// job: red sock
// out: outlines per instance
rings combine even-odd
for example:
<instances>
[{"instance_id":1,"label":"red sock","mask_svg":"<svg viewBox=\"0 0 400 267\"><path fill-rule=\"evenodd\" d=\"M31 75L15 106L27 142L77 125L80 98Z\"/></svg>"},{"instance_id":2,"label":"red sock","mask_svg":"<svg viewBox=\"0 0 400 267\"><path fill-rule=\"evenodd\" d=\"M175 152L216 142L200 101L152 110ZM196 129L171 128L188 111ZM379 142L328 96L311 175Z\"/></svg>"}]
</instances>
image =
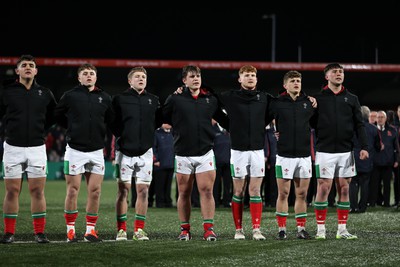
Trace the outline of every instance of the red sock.
<instances>
[{"instance_id":1,"label":"red sock","mask_svg":"<svg viewBox=\"0 0 400 267\"><path fill-rule=\"evenodd\" d=\"M237 229L242 229L242 221L244 205L242 201L242 198L236 197L238 196L233 196L232 202L231 203L232 211L235 227Z\"/></svg>"},{"instance_id":2,"label":"red sock","mask_svg":"<svg viewBox=\"0 0 400 267\"><path fill-rule=\"evenodd\" d=\"M91 214L87 213L86 218L86 225L89 226L95 227L98 219L98 215L96 214Z\"/></svg>"},{"instance_id":3,"label":"red sock","mask_svg":"<svg viewBox=\"0 0 400 267\"><path fill-rule=\"evenodd\" d=\"M262 212L262 202L251 202L250 200L250 211L252 218L253 229L257 229L260 228Z\"/></svg>"},{"instance_id":4,"label":"red sock","mask_svg":"<svg viewBox=\"0 0 400 267\"><path fill-rule=\"evenodd\" d=\"M127 225L126 221L117 221L117 229L119 230L123 229L121 230L124 230L126 233Z\"/></svg>"},{"instance_id":5,"label":"red sock","mask_svg":"<svg viewBox=\"0 0 400 267\"><path fill-rule=\"evenodd\" d=\"M40 233L44 233L45 226L46 222L46 217L42 217L38 218L33 218L33 223L34 233L36 234Z\"/></svg>"},{"instance_id":6,"label":"red sock","mask_svg":"<svg viewBox=\"0 0 400 267\"><path fill-rule=\"evenodd\" d=\"M306 222L306 218L304 217L300 217L302 218L296 218L296 223L297 227L305 227Z\"/></svg>"},{"instance_id":7,"label":"red sock","mask_svg":"<svg viewBox=\"0 0 400 267\"><path fill-rule=\"evenodd\" d=\"M4 231L6 233L8 233L15 234L16 222L17 217L16 215L11 217L6 217L10 214L5 214L4 221L4 226L5 224Z\"/></svg>"},{"instance_id":8,"label":"red sock","mask_svg":"<svg viewBox=\"0 0 400 267\"><path fill-rule=\"evenodd\" d=\"M203 226L204 231L208 231L209 228L213 228L214 224L209 222L205 222L204 221Z\"/></svg>"},{"instance_id":9,"label":"red sock","mask_svg":"<svg viewBox=\"0 0 400 267\"><path fill-rule=\"evenodd\" d=\"M317 222L317 224L325 224L327 211L327 208L323 209L315 209L315 213Z\"/></svg>"},{"instance_id":10,"label":"red sock","mask_svg":"<svg viewBox=\"0 0 400 267\"><path fill-rule=\"evenodd\" d=\"M338 224L346 224L348 219L349 210L347 209L337 209L337 212Z\"/></svg>"},{"instance_id":11,"label":"red sock","mask_svg":"<svg viewBox=\"0 0 400 267\"><path fill-rule=\"evenodd\" d=\"M190 227L191 229L190 224L191 223L188 223L184 222L183 224L182 222L180 226L182 230L190 231Z\"/></svg>"},{"instance_id":12,"label":"red sock","mask_svg":"<svg viewBox=\"0 0 400 267\"><path fill-rule=\"evenodd\" d=\"M66 225L71 226L75 226L75 222L78 216L78 212L69 213L65 212L64 214L65 222L66 220Z\"/></svg>"},{"instance_id":13,"label":"red sock","mask_svg":"<svg viewBox=\"0 0 400 267\"><path fill-rule=\"evenodd\" d=\"M287 216L284 216L276 215L276 219L278 226L278 227L282 228L286 228Z\"/></svg>"},{"instance_id":14,"label":"red sock","mask_svg":"<svg viewBox=\"0 0 400 267\"><path fill-rule=\"evenodd\" d=\"M139 228L143 230L145 226L145 222L146 216L144 215L135 214L134 228L134 232L136 232Z\"/></svg>"}]
</instances>

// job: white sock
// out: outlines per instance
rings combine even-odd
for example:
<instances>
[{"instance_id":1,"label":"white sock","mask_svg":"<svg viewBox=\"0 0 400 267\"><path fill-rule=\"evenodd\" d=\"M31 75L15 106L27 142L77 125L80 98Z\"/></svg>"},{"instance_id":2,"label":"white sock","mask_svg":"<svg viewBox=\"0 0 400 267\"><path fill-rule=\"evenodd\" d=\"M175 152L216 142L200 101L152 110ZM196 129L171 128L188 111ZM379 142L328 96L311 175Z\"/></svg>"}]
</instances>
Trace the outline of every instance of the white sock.
<instances>
[{"instance_id":1,"label":"white sock","mask_svg":"<svg viewBox=\"0 0 400 267\"><path fill-rule=\"evenodd\" d=\"M91 234L91 231L95 229L95 227L93 226L86 226L86 234Z\"/></svg>"},{"instance_id":2,"label":"white sock","mask_svg":"<svg viewBox=\"0 0 400 267\"><path fill-rule=\"evenodd\" d=\"M338 231L341 232L346 230L346 224L338 224Z\"/></svg>"},{"instance_id":3,"label":"white sock","mask_svg":"<svg viewBox=\"0 0 400 267\"><path fill-rule=\"evenodd\" d=\"M75 229L74 225L67 225L67 233L72 229L75 233Z\"/></svg>"},{"instance_id":4,"label":"white sock","mask_svg":"<svg viewBox=\"0 0 400 267\"><path fill-rule=\"evenodd\" d=\"M320 231L326 231L325 224L317 224L317 230Z\"/></svg>"},{"instance_id":5,"label":"white sock","mask_svg":"<svg viewBox=\"0 0 400 267\"><path fill-rule=\"evenodd\" d=\"M279 231L285 231L286 233L286 227L279 227Z\"/></svg>"},{"instance_id":6,"label":"white sock","mask_svg":"<svg viewBox=\"0 0 400 267\"><path fill-rule=\"evenodd\" d=\"M301 226L298 226L297 228L298 232L302 232L300 231L305 230L305 227Z\"/></svg>"}]
</instances>

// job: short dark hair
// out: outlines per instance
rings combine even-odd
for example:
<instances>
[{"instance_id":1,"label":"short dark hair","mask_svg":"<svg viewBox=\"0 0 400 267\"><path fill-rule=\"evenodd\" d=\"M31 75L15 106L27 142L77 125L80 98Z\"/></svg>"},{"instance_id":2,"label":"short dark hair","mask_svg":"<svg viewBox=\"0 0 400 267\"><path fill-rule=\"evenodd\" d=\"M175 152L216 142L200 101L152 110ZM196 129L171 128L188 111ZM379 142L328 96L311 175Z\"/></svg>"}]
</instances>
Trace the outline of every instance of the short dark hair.
<instances>
[{"instance_id":1,"label":"short dark hair","mask_svg":"<svg viewBox=\"0 0 400 267\"><path fill-rule=\"evenodd\" d=\"M344 69L344 68L341 64L337 63L331 63L327 65L326 66L324 69L324 74L326 74L329 70L334 69Z\"/></svg>"},{"instance_id":2,"label":"short dark hair","mask_svg":"<svg viewBox=\"0 0 400 267\"><path fill-rule=\"evenodd\" d=\"M186 77L188 73L192 72L196 74L201 74L201 71L199 67L191 65L186 65L188 66L183 67L182 72L182 78L185 78Z\"/></svg>"},{"instance_id":3,"label":"short dark hair","mask_svg":"<svg viewBox=\"0 0 400 267\"><path fill-rule=\"evenodd\" d=\"M292 71L289 71L284 75L283 82L286 83L286 81L292 78L298 78L302 79L302 74L299 72L295 70L290 70Z\"/></svg>"},{"instance_id":4,"label":"short dark hair","mask_svg":"<svg viewBox=\"0 0 400 267\"><path fill-rule=\"evenodd\" d=\"M88 69L93 70L97 75L97 69L94 65L89 63L84 63L86 64L82 64L78 69L77 72L78 76L80 72L86 69Z\"/></svg>"},{"instance_id":5,"label":"short dark hair","mask_svg":"<svg viewBox=\"0 0 400 267\"><path fill-rule=\"evenodd\" d=\"M31 55L22 55L18 60L16 64L17 68L19 66L22 61L33 61L36 65L36 61L35 58Z\"/></svg>"}]
</instances>

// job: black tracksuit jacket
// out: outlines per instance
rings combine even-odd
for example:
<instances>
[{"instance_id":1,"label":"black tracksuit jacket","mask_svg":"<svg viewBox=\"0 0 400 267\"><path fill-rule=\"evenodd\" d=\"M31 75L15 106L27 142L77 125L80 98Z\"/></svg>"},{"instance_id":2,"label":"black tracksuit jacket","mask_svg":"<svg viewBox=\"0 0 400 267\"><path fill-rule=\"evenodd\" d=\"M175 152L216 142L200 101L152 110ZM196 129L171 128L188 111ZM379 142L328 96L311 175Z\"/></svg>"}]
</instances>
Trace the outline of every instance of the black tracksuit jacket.
<instances>
[{"instance_id":1,"label":"black tracksuit jacket","mask_svg":"<svg viewBox=\"0 0 400 267\"><path fill-rule=\"evenodd\" d=\"M90 152L104 148L105 144L105 138L107 125L109 125L113 122L114 115L111 104L111 96L101 89L97 87L90 92L87 87L80 85L63 94L55 110L55 116L58 124L66 129L66 141L71 148L84 152Z\"/></svg>"},{"instance_id":2,"label":"black tracksuit jacket","mask_svg":"<svg viewBox=\"0 0 400 267\"><path fill-rule=\"evenodd\" d=\"M315 110L312 106L312 104L305 94L302 91L296 100L294 100L285 92L271 102L271 111L274 115L276 127L276 131L279 132L279 139L277 143L277 153L279 156L291 158L303 157L307 157L311 155L311 146L310 142L311 134L310 120L314 114Z\"/></svg>"},{"instance_id":3,"label":"black tracksuit jacket","mask_svg":"<svg viewBox=\"0 0 400 267\"><path fill-rule=\"evenodd\" d=\"M219 95L219 98L228 114L229 120L229 129L231 140L231 148L235 150L244 151L264 149L265 133L265 127L269 124L272 119L268 114L269 107L272 97L270 94L256 90L246 90L242 88L238 90L232 90L224 92Z\"/></svg>"},{"instance_id":4,"label":"black tracksuit jacket","mask_svg":"<svg viewBox=\"0 0 400 267\"><path fill-rule=\"evenodd\" d=\"M319 93L314 96L317 100L318 105L316 115L313 120L316 123L315 130L317 141L316 147L318 152L335 153L341 153L353 151L353 141L352 139L355 131L361 145L361 149L368 150L368 141L364 124L362 117L360 104L357 96L351 93L343 87L341 91L337 94L334 94L326 85Z\"/></svg>"},{"instance_id":5,"label":"black tracksuit jacket","mask_svg":"<svg viewBox=\"0 0 400 267\"><path fill-rule=\"evenodd\" d=\"M112 104L115 115L115 119L112 125L112 132L117 138L117 142L118 150L130 157L138 156L142 155L153 146L155 130L162 124L162 111L160 105L158 96L152 94L145 91L140 94L135 90L130 88L121 93L113 97Z\"/></svg>"},{"instance_id":6,"label":"black tracksuit jacket","mask_svg":"<svg viewBox=\"0 0 400 267\"><path fill-rule=\"evenodd\" d=\"M54 118L54 109L56 105L56 101L52 92L47 88L40 86L35 80L29 91L23 84L16 81L15 82L5 85L0 95L0 118L3 118L2 123L6 142L11 145L21 147L30 147L43 145L46 137L46 130L55 123Z\"/></svg>"},{"instance_id":7,"label":"black tracksuit jacket","mask_svg":"<svg viewBox=\"0 0 400 267\"><path fill-rule=\"evenodd\" d=\"M213 118L224 126L228 126L227 117L222 111L216 97L210 94L209 92L202 89L196 100L186 87L181 94L172 94L167 98L163 107L164 120L173 127L175 154L179 156L201 156L205 154L213 148L213 141L215 136L215 132L212 126L211 119Z\"/></svg>"}]
</instances>

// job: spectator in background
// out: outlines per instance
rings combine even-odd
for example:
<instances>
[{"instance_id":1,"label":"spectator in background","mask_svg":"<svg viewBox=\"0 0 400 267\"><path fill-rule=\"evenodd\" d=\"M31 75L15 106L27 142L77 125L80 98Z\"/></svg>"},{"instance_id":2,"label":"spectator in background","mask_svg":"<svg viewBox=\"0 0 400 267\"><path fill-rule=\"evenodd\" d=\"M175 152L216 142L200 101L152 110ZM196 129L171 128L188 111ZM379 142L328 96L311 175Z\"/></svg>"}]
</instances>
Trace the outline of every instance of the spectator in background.
<instances>
[{"instance_id":1,"label":"spectator in background","mask_svg":"<svg viewBox=\"0 0 400 267\"><path fill-rule=\"evenodd\" d=\"M362 213L366 211L367 207L368 198L369 192L369 185L371 173L373 169L373 159L376 152L380 150L381 146L380 138L378 134L378 130L375 124L369 123L370 111L367 106L361 106L361 112L363 117L368 139L368 146L369 158L365 160L361 160L359 156L361 148L359 143L356 137L353 137L354 147L355 162L357 173L352 179L350 185L349 191L350 197L350 212L355 213Z\"/></svg>"},{"instance_id":2,"label":"spectator in background","mask_svg":"<svg viewBox=\"0 0 400 267\"><path fill-rule=\"evenodd\" d=\"M149 239L144 229L148 206L148 191L152 180L153 162L153 149L155 129L161 125L162 118L162 114L158 96L153 95L146 90L147 82L147 72L145 68L141 67L134 67L129 72L127 76L127 80L130 87L121 93L114 96L112 100L112 105L115 112L115 119L112 125L112 132L116 136L117 148L115 159L116 165L116 175L118 188L116 202L117 232L116 241L122 241L127 240L127 225L128 197L131 186L132 177L135 177L137 199L135 205L135 215L133 240L140 241L148 241Z\"/></svg>"},{"instance_id":3,"label":"spectator in background","mask_svg":"<svg viewBox=\"0 0 400 267\"><path fill-rule=\"evenodd\" d=\"M46 131L54 122L53 113L56 103L53 93L49 89L37 84L36 77L38 70L35 58L30 55L22 55L17 61L15 72L18 76L17 80L6 82L0 96L0 117L3 122L2 126L4 135L4 149L3 162L5 193L3 204L4 234L0 243L13 243L19 209L19 196L21 192L23 177L26 173L31 202L31 212L36 243L45 243L49 242L44 232L46 223L46 201L44 192L47 172L47 159L45 141Z\"/></svg>"},{"instance_id":4,"label":"spectator in background","mask_svg":"<svg viewBox=\"0 0 400 267\"><path fill-rule=\"evenodd\" d=\"M374 124L376 125L377 121L377 111L370 111L369 119L369 123Z\"/></svg>"},{"instance_id":5,"label":"spectator in background","mask_svg":"<svg viewBox=\"0 0 400 267\"><path fill-rule=\"evenodd\" d=\"M216 179L214 185L213 191L215 202L217 208L221 203L225 207L231 207L230 202L232 198L232 179L230 165L230 136L228 132L224 129L213 119L212 121L213 127L216 133L214 141L214 151L216 163Z\"/></svg>"},{"instance_id":6,"label":"spectator in background","mask_svg":"<svg viewBox=\"0 0 400 267\"><path fill-rule=\"evenodd\" d=\"M114 116L111 105L111 96L96 85L97 79L97 68L91 64L82 64L77 70L79 85L68 91L63 94L55 110L55 114L58 124L66 129L66 137L67 143L64 161L64 171L67 189L66 193L64 215L67 227L67 242L77 242L75 227L75 222L78 216L78 196L80 189L83 173L86 179L87 187L86 220L86 232L83 239L88 242L99 242L103 241L98 237L95 227L98 219L98 214L100 203L101 188L104 176L105 168L105 163L103 151L104 147L104 143L107 127L112 123Z\"/></svg>"},{"instance_id":7,"label":"spectator in background","mask_svg":"<svg viewBox=\"0 0 400 267\"><path fill-rule=\"evenodd\" d=\"M374 167L370 184L370 206L381 205L385 207L390 207L391 181L393 173L393 168L397 168L400 161L398 136L396 129L388 124L386 112L381 110L382 111L378 111L377 121L377 125L382 144L382 148L374 157ZM381 182L383 185L383 199L379 198L382 193Z\"/></svg>"},{"instance_id":8,"label":"spectator in background","mask_svg":"<svg viewBox=\"0 0 400 267\"><path fill-rule=\"evenodd\" d=\"M394 188L395 202L393 206L397 208L399 208L400 206L400 171L399 164L397 167L393 168L394 176ZM400 144L400 104L397 108L397 110L396 115L394 120L393 125L396 129L397 130L397 134L399 138L398 140Z\"/></svg>"},{"instance_id":9,"label":"spectator in background","mask_svg":"<svg viewBox=\"0 0 400 267\"><path fill-rule=\"evenodd\" d=\"M391 206L397 207L399 203L400 199L400 186L399 175L398 171L399 167L398 165L395 167L393 167L393 176L394 174L393 187L394 198L395 202ZM396 112L392 110L388 110L387 113L387 124L395 129L398 137L399 137L400 129L398 123L399 121L397 117Z\"/></svg>"},{"instance_id":10,"label":"spectator in background","mask_svg":"<svg viewBox=\"0 0 400 267\"><path fill-rule=\"evenodd\" d=\"M153 177L152 184L154 184L155 193L156 197L156 208L167 208L172 207L171 189L174 172L174 157L173 136L172 129L171 125L167 124L162 124L162 126L156 130L155 135L153 147L154 160Z\"/></svg>"}]
</instances>

